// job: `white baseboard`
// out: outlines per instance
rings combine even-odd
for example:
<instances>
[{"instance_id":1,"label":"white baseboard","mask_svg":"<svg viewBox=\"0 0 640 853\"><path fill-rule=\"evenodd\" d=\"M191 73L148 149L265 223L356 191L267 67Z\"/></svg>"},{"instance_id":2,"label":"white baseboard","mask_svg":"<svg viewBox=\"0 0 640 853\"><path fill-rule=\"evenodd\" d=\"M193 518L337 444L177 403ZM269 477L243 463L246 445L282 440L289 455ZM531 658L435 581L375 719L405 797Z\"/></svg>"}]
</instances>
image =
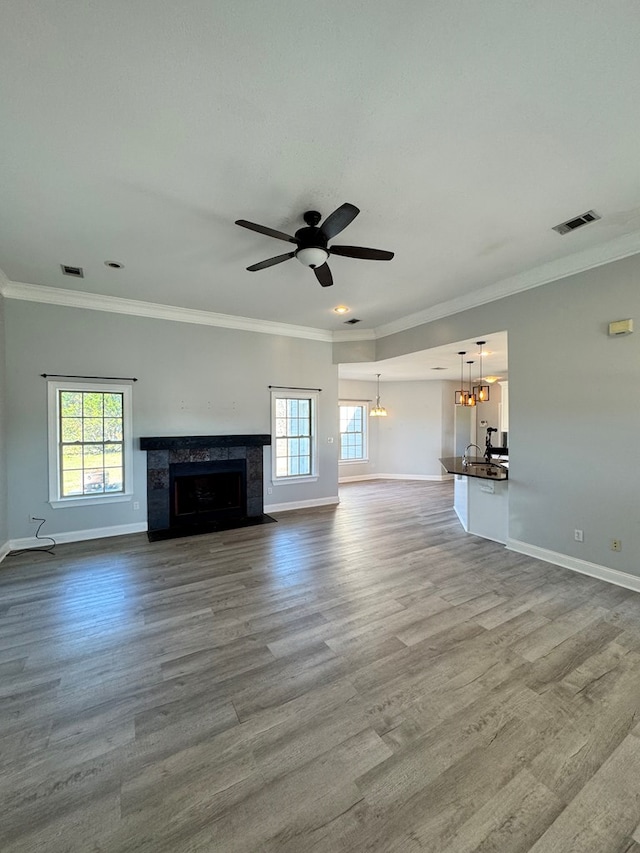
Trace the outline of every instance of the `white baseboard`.
<instances>
[{"instance_id":1,"label":"white baseboard","mask_svg":"<svg viewBox=\"0 0 640 853\"><path fill-rule=\"evenodd\" d=\"M344 483L371 480L387 479L390 480L407 480L430 481L440 482L454 479L452 474L435 475L413 474L394 474L376 473L374 474L366 474L344 477L339 477L339 483Z\"/></svg>"},{"instance_id":2,"label":"white baseboard","mask_svg":"<svg viewBox=\"0 0 640 853\"><path fill-rule=\"evenodd\" d=\"M455 513L459 520L465 532L469 532L468 529L466 521L465 521L456 507L454 506L453 508Z\"/></svg>"},{"instance_id":3,"label":"white baseboard","mask_svg":"<svg viewBox=\"0 0 640 853\"><path fill-rule=\"evenodd\" d=\"M11 550L11 542L4 542L0 547L0 564Z\"/></svg>"},{"instance_id":4,"label":"white baseboard","mask_svg":"<svg viewBox=\"0 0 640 853\"><path fill-rule=\"evenodd\" d=\"M335 497L321 498L275 504L264 505L264 513L281 512L292 510L317 507L333 505L339 504L340 500L338 496Z\"/></svg>"},{"instance_id":5,"label":"white baseboard","mask_svg":"<svg viewBox=\"0 0 640 853\"><path fill-rule=\"evenodd\" d=\"M338 482L341 483L345 483L362 481L378 479L382 478L378 475L372 474L362 474L360 475L355 475L351 476L339 477Z\"/></svg>"},{"instance_id":6,"label":"white baseboard","mask_svg":"<svg viewBox=\"0 0 640 853\"><path fill-rule=\"evenodd\" d=\"M52 533L51 537L58 544L82 541L126 535L147 531L148 526L146 522L138 522L129 524L67 532ZM44 532L39 538L32 537L10 540L10 550L20 550L26 548L43 547L51 543Z\"/></svg>"},{"instance_id":7,"label":"white baseboard","mask_svg":"<svg viewBox=\"0 0 640 853\"><path fill-rule=\"evenodd\" d=\"M508 538L506 545L507 549L533 557L562 567L633 591L640 592L640 577L564 554L556 552L514 539Z\"/></svg>"}]
</instances>

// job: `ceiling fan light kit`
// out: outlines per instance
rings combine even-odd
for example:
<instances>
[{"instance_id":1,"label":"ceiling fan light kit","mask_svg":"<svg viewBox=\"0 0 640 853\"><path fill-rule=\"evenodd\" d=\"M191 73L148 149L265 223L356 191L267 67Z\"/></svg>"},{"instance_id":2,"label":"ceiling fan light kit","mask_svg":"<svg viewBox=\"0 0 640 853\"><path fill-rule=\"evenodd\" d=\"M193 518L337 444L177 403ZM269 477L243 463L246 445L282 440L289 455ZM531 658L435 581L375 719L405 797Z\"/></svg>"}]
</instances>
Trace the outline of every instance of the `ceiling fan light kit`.
<instances>
[{"instance_id":1,"label":"ceiling fan light kit","mask_svg":"<svg viewBox=\"0 0 640 853\"><path fill-rule=\"evenodd\" d=\"M320 266L326 262L330 254L325 249L318 247L306 247L298 250L295 254L295 256L300 263L313 269Z\"/></svg>"},{"instance_id":2,"label":"ceiling fan light kit","mask_svg":"<svg viewBox=\"0 0 640 853\"><path fill-rule=\"evenodd\" d=\"M317 279L323 288L333 285L333 278L327 262L331 254L354 258L372 260L392 260L394 253L388 251L355 246L328 246L328 241L345 229L360 212L356 206L349 203L344 203L325 219L322 225L319 225L322 217L318 211L306 211L303 216L306 226L300 229L292 236L280 231L245 220L235 220L237 225L271 237L295 244L298 249L246 267L248 271L258 271L296 257L302 264L314 270Z\"/></svg>"}]
</instances>

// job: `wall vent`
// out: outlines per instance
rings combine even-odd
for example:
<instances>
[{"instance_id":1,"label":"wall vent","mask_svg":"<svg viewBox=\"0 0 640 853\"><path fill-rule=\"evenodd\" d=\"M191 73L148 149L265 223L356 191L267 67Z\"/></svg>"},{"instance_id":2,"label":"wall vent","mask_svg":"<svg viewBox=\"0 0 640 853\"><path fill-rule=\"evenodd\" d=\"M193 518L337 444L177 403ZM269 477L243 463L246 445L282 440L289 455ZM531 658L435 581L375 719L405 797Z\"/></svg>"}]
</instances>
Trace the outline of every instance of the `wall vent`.
<instances>
[{"instance_id":1,"label":"wall vent","mask_svg":"<svg viewBox=\"0 0 640 853\"><path fill-rule=\"evenodd\" d=\"M352 325L354 325L362 321L359 320L361 319L354 318L348 319L350 320L345 321L345 324Z\"/></svg>"},{"instance_id":2,"label":"wall vent","mask_svg":"<svg viewBox=\"0 0 640 853\"><path fill-rule=\"evenodd\" d=\"M61 269L63 274L66 275L80 278L84 278L84 273L82 268L80 267L61 264Z\"/></svg>"},{"instance_id":3,"label":"wall vent","mask_svg":"<svg viewBox=\"0 0 640 853\"><path fill-rule=\"evenodd\" d=\"M593 210L590 210L585 213L564 222L551 229L562 235L569 233L581 227L598 220L602 217Z\"/></svg>"}]
</instances>

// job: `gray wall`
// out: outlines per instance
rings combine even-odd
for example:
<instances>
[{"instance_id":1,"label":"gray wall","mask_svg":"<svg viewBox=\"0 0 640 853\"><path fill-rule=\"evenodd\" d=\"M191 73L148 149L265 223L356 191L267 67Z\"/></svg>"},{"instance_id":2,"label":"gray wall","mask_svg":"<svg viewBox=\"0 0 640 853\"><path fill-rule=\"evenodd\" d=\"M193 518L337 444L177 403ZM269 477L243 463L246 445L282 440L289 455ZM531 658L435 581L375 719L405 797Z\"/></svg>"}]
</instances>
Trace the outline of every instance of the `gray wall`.
<instances>
[{"instance_id":1,"label":"gray wall","mask_svg":"<svg viewBox=\"0 0 640 853\"><path fill-rule=\"evenodd\" d=\"M382 402L390 414L380 425L379 456L379 468L381 472L398 475L423 475L439 477L444 473L438 460L442 455L443 397L441 381L384 382L381 387Z\"/></svg>"},{"instance_id":2,"label":"gray wall","mask_svg":"<svg viewBox=\"0 0 640 853\"><path fill-rule=\"evenodd\" d=\"M0 295L0 550L9 539L8 528L7 469L6 428L6 382L5 359L5 299Z\"/></svg>"},{"instance_id":3,"label":"gray wall","mask_svg":"<svg viewBox=\"0 0 640 853\"><path fill-rule=\"evenodd\" d=\"M144 435L270 433L270 385L289 385L321 388L319 414L319 478L317 482L272 486L270 479L271 469L269 449L265 449L265 488L273 487L273 495L265 495L265 505L336 497L338 440L337 395L337 368L332 362L331 345L327 343L12 300L6 301L9 466L9 536L16 539L34 533L27 520L30 512L48 519L42 533L70 532L146 521L146 454L136 450L134 457L134 501L140 501L140 511L133 511L133 502L54 510L48 505L46 381L39 374L49 373L139 377L133 391L134 438Z\"/></svg>"},{"instance_id":4,"label":"gray wall","mask_svg":"<svg viewBox=\"0 0 640 853\"><path fill-rule=\"evenodd\" d=\"M375 357L382 359L507 329L509 337L510 448L509 535L516 540L640 576L640 529L638 522L640 507L639 447L640 419L640 331L628 337L611 338L606 334L609 321L632 317L640 322L640 256L636 255L464 312L377 340ZM622 551L616 554L609 549L612 537L622 539ZM574 542L574 528L584 529L584 543Z\"/></svg>"},{"instance_id":5,"label":"gray wall","mask_svg":"<svg viewBox=\"0 0 640 853\"><path fill-rule=\"evenodd\" d=\"M443 381L439 383L441 386L442 410L441 433L441 450L440 457L455 456L455 416L456 412L455 399L455 392L459 387L459 382L449 381Z\"/></svg>"}]
</instances>

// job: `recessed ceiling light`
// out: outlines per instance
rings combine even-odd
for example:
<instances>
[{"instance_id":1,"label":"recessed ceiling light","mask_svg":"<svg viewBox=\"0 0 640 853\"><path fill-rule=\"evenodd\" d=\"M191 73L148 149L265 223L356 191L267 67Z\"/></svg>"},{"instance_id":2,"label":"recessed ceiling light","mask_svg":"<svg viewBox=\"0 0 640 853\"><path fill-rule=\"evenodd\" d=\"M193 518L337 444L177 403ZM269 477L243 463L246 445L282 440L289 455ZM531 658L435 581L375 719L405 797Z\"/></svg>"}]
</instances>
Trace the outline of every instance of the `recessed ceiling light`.
<instances>
[{"instance_id":1,"label":"recessed ceiling light","mask_svg":"<svg viewBox=\"0 0 640 853\"><path fill-rule=\"evenodd\" d=\"M335 307L334 307L333 311L338 314L344 314L349 312L349 307L344 305L339 305Z\"/></svg>"},{"instance_id":2,"label":"recessed ceiling light","mask_svg":"<svg viewBox=\"0 0 640 853\"><path fill-rule=\"evenodd\" d=\"M125 267L122 263L114 261L104 261L105 265L110 268L115 269L122 269Z\"/></svg>"}]
</instances>

